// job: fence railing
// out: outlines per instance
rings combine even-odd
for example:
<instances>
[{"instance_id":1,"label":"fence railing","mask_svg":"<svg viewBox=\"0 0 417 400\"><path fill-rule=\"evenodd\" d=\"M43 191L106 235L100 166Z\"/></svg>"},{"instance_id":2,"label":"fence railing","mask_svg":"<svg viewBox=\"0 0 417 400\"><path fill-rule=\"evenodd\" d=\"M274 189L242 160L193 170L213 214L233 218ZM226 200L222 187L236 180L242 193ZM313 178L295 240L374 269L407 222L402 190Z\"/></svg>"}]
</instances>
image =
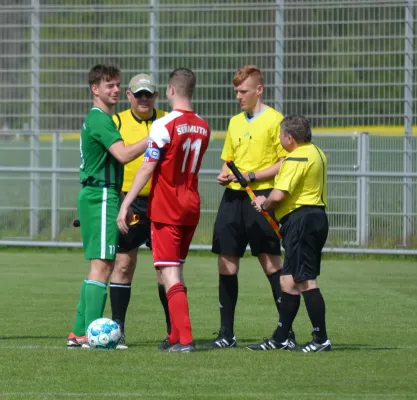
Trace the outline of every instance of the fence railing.
<instances>
[{"instance_id":1,"label":"fence railing","mask_svg":"<svg viewBox=\"0 0 417 400\"><path fill-rule=\"evenodd\" d=\"M314 127L378 126L403 126L405 134L411 134L412 125L417 125L417 53L416 48L417 26L417 2L412 0L264 0L255 2L247 0L141 0L109 0L102 2L87 0L3 0L0 15L0 128L21 129L27 123L33 131L78 130L91 102L87 81L88 70L97 63L114 63L120 67L122 88L126 89L131 77L140 72L152 72L158 84L160 107L168 108L165 90L169 72L180 66L187 66L197 73L197 85L194 101L198 112L206 118L213 129L226 130L229 118L240 109L234 97L232 81L235 70L245 64L258 64L265 76L264 101L287 114L308 115ZM129 106L126 97L121 95L120 110Z\"/></svg>"},{"instance_id":2,"label":"fence railing","mask_svg":"<svg viewBox=\"0 0 417 400\"><path fill-rule=\"evenodd\" d=\"M86 73L97 63L112 63L120 67L122 89L126 89L130 78L140 72L152 73L159 89L158 108L170 109L164 91L170 70L184 65L196 71L197 81L194 103L198 113L206 118L213 130L226 131L229 118L240 110L233 91L232 79L237 68L245 64L257 64L263 72L265 80L263 100L286 115L299 114L307 116L318 131L335 133L339 135L315 135L315 142L326 151L329 161L329 214L331 229L327 245L329 251L413 253L417 247L416 226L417 200L416 192L417 146L413 133L417 132L417 0L264 0L256 2L245 0L150 0L137 2L129 0L108 0L103 4L88 0L3 0L0 17L0 244L36 244L60 246L80 246L80 231L71 227L71 221L76 218L75 201L79 188L77 167L79 163L78 144L63 136L62 132L77 132L91 105ZM221 164L219 157L223 141L213 140L205 159L201 176L202 218L194 240L194 246L209 247L214 220L223 189L214 181ZM358 133L369 129L381 133L396 132L402 136L375 136ZM126 97L122 95L116 111L129 108Z\"/></svg>"},{"instance_id":3,"label":"fence railing","mask_svg":"<svg viewBox=\"0 0 417 400\"><path fill-rule=\"evenodd\" d=\"M417 234L413 232L417 221L417 203L416 199L417 179L417 162L413 156L417 151L417 137L372 136L365 133L352 134L314 135L314 140L325 152L329 161L328 185L330 232L325 251L338 252L366 252L404 254L417 254ZM0 194L0 245L81 247L80 231L72 226L72 221L77 218L76 201L79 185L78 179L79 147L76 140L62 140L64 136L59 133L49 135L50 141L43 141L41 136L36 137L28 133L20 133L18 138L11 136L0 146L0 183L5 189ZM210 248L213 226L223 189L215 180L221 165L220 155L223 141L214 139L210 145L200 173L200 190L202 201L202 212L201 221L193 242L193 248L204 249ZM404 160L411 160L411 165L404 173Z\"/></svg>"}]
</instances>

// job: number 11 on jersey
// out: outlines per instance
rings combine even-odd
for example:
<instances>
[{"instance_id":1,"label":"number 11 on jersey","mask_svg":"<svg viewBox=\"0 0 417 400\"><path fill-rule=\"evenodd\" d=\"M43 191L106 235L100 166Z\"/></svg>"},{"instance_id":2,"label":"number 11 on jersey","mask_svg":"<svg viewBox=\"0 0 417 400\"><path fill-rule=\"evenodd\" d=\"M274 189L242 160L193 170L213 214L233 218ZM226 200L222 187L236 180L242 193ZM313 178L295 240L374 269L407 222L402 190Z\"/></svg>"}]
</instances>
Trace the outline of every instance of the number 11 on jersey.
<instances>
[{"instance_id":1,"label":"number 11 on jersey","mask_svg":"<svg viewBox=\"0 0 417 400\"><path fill-rule=\"evenodd\" d=\"M184 143L182 147L185 153L181 171L183 174L185 171L187 160L190 154L190 151L195 153L191 156L193 157L190 170L190 173L195 173L196 168L199 157L202 141L202 139L197 139L191 142L191 138L188 138Z\"/></svg>"}]
</instances>

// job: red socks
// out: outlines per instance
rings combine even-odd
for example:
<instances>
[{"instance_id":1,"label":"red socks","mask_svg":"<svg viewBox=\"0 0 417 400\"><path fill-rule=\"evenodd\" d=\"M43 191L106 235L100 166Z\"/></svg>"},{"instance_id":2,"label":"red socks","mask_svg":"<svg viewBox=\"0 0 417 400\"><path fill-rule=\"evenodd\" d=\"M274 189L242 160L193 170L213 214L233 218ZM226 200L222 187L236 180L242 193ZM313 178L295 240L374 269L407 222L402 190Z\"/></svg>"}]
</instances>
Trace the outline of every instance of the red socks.
<instances>
[{"instance_id":1,"label":"red socks","mask_svg":"<svg viewBox=\"0 0 417 400\"><path fill-rule=\"evenodd\" d=\"M171 324L171 333L169 336L170 343L175 343L179 341L180 343L185 345L190 343L193 341L191 327L188 302L186 293L186 289L181 282L179 282L170 288L167 293L168 305Z\"/></svg>"}]
</instances>

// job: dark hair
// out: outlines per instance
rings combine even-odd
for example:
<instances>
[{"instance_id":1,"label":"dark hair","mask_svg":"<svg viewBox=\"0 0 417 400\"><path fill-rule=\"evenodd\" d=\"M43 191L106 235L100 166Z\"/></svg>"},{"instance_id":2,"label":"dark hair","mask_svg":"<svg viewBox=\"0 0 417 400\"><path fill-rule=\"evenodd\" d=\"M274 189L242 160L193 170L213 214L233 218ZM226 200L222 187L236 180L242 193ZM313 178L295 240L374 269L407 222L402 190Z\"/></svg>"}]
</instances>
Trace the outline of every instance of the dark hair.
<instances>
[{"instance_id":1,"label":"dark hair","mask_svg":"<svg viewBox=\"0 0 417 400\"><path fill-rule=\"evenodd\" d=\"M196 84L196 77L192 70L185 68L178 68L170 73L168 83L174 86L178 95L182 97L192 98Z\"/></svg>"},{"instance_id":2,"label":"dark hair","mask_svg":"<svg viewBox=\"0 0 417 400\"><path fill-rule=\"evenodd\" d=\"M290 115L285 117L281 122L280 126L282 130L286 136L292 136L294 140L298 143L306 143L311 142L312 138L311 126L309 121L306 117L299 115Z\"/></svg>"},{"instance_id":3,"label":"dark hair","mask_svg":"<svg viewBox=\"0 0 417 400\"><path fill-rule=\"evenodd\" d=\"M88 80L90 88L94 84L98 85L100 82L105 81L107 82L115 78L120 77L120 71L117 67L110 65L99 64L92 67L88 75Z\"/></svg>"},{"instance_id":4,"label":"dark hair","mask_svg":"<svg viewBox=\"0 0 417 400\"><path fill-rule=\"evenodd\" d=\"M234 86L238 86L244 82L247 78L252 77L256 79L257 79L259 85L263 85L264 80L263 75L259 68L255 65L245 65L237 70L234 76L233 80L233 84Z\"/></svg>"}]
</instances>

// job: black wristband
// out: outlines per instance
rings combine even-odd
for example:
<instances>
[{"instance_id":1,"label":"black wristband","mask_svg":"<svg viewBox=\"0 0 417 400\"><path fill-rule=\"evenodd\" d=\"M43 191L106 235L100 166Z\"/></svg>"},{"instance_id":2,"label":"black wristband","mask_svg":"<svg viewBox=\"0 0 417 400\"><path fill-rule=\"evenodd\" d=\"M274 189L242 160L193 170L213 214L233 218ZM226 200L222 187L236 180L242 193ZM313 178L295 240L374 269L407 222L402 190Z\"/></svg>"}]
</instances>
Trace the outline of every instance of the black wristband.
<instances>
[{"instance_id":1,"label":"black wristband","mask_svg":"<svg viewBox=\"0 0 417 400\"><path fill-rule=\"evenodd\" d=\"M256 177L255 173L253 172L249 172L248 175L248 177L251 182L255 181Z\"/></svg>"}]
</instances>

